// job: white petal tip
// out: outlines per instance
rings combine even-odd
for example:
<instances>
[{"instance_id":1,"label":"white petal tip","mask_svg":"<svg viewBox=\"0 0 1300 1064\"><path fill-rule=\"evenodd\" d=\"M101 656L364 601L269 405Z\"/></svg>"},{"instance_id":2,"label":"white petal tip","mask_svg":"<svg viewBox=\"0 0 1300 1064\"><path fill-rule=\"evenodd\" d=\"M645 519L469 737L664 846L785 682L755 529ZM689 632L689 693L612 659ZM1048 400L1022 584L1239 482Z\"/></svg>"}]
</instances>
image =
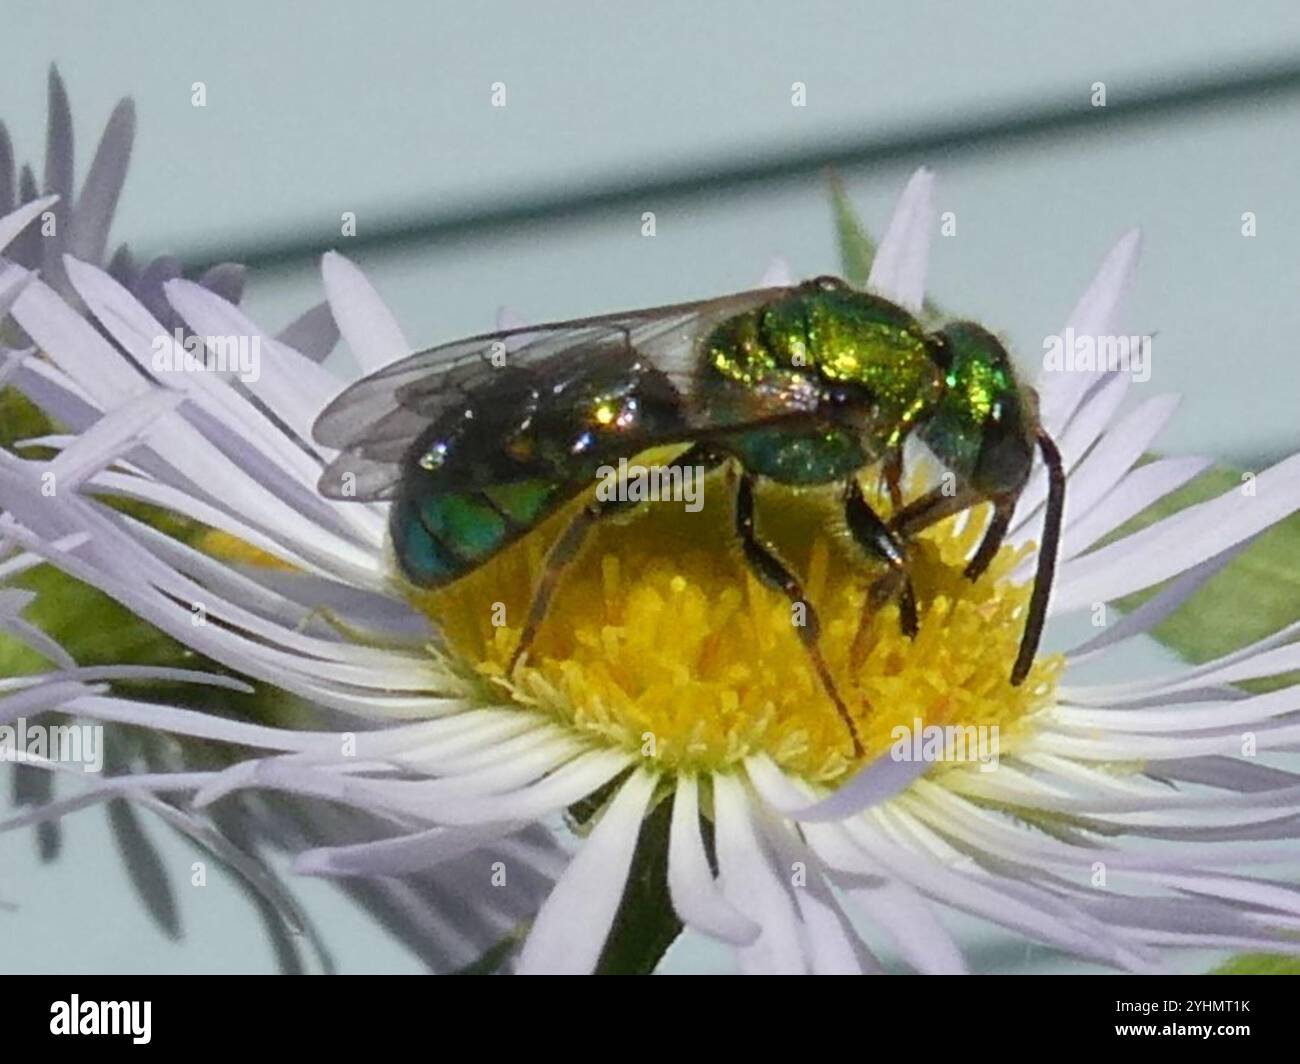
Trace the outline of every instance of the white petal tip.
<instances>
[{"instance_id":1,"label":"white petal tip","mask_svg":"<svg viewBox=\"0 0 1300 1064\"><path fill-rule=\"evenodd\" d=\"M524 316L514 309L507 306L501 306L497 313L497 327L499 331L507 331L525 328L530 324Z\"/></svg>"},{"instance_id":2,"label":"white petal tip","mask_svg":"<svg viewBox=\"0 0 1300 1064\"><path fill-rule=\"evenodd\" d=\"M794 284L794 277L792 269L787 259L778 255L772 257L760 279L759 288L776 287L787 287Z\"/></svg>"}]
</instances>

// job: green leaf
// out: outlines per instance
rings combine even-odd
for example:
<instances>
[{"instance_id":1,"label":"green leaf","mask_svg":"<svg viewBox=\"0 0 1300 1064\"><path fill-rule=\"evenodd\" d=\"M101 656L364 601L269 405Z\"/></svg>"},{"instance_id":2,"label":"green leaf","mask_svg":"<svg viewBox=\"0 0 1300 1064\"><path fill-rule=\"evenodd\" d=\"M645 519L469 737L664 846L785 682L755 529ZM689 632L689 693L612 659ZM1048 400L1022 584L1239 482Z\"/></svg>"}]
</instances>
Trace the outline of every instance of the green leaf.
<instances>
[{"instance_id":1,"label":"green leaf","mask_svg":"<svg viewBox=\"0 0 1300 1064\"><path fill-rule=\"evenodd\" d=\"M1300 556L1300 514L1294 514L1268 530L1151 632L1155 638L1189 661L1198 664L1217 658L1273 633L1300 619L1300 570L1295 562ZM1216 466L1183 488L1156 503L1119 530L1112 538L1120 538L1190 506L1233 491L1242 491L1247 482L1242 471ZM1300 672L1241 684L1244 689L1259 693L1300 682ZM1157 593L1158 587L1121 599L1116 605L1127 612ZM1250 505L1250 496L1242 496L1242 505Z\"/></svg>"},{"instance_id":2,"label":"green leaf","mask_svg":"<svg viewBox=\"0 0 1300 1064\"><path fill-rule=\"evenodd\" d=\"M0 387L0 447L11 449L14 443L20 440L34 438L48 434L53 427L50 421L40 409L14 387Z\"/></svg>"},{"instance_id":3,"label":"green leaf","mask_svg":"<svg viewBox=\"0 0 1300 1064\"><path fill-rule=\"evenodd\" d=\"M1281 956L1266 954L1243 954L1232 959L1221 967L1208 974L1225 975L1300 975L1300 958L1288 956Z\"/></svg>"},{"instance_id":4,"label":"green leaf","mask_svg":"<svg viewBox=\"0 0 1300 1064\"><path fill-rule=\"evenodd\" d=\"M829 177L833 211L843 277L856 288L865 287L876 249L876 245L867 233L851 204L838 173L832 170Z\"/></svg>"},{"instance_id":5,"label":"green leaf","mask_svg":"<svg viewBox=\"0 0 1300 1064\"><path fill-rule=\"evenodd\" d=\"M478 959L452 973L456 975L490 975L497 974L506 961L527 935L528 925L521 925L485 951Z\"/></svg>"}]
</instances>

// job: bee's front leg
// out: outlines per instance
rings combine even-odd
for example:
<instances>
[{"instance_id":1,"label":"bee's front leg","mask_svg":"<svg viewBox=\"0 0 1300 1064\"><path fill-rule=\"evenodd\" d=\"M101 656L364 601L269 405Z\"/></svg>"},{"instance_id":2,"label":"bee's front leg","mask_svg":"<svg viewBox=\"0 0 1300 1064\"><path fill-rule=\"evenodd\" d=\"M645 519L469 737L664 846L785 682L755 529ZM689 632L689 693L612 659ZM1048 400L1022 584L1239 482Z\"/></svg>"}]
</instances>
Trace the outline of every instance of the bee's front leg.
<instances>
[{"instance_id":1,"label":"bee's front leg","mask_svg":"<svg viewBox=\"0 0 1300 1064\"><path fill-rule=\"evenodd\" d=\"M919 628L916 602L909 571L909 559L905 543L880 517L866 500L856 477L850 477L845 485L845 516L848 527L858 545L869 555L885 562L890 568L870 586L851 652L851 661L858 664L866 657L871 615L897 596L900 606L900 628L910 638L914 638Z\"/></svg>"}]
</instances>

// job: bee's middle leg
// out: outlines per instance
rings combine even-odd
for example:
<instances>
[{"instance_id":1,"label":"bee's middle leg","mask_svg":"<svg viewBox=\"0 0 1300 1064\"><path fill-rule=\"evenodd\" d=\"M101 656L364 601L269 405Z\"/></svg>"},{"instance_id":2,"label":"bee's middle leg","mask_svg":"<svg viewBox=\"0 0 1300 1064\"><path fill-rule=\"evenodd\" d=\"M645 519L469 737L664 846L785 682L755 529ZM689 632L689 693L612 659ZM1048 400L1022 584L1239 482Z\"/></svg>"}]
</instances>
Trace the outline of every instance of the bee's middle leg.
<instances>
[{"instance_id":1,"label":"bee's middle leg","mask_svg":"<svg viewBox=\"0 0 1300 1064\"><path fill-rule=\"evenodd\" d=\"M896 596L899 601L901 630L910 638L914 638L919 628L916 600L910 576L910 561L904 541L892 531L866 500L856 477L850 477L845 484L845 519L850 532L863 551L887 564L888 570L873 582L868 592L851 653L851 660L858 663L866 656L871 616Z\"/></svg>"},{"instance_id":2,"label":"bee's middle leg","mask_svg":"<svg viewBox=\"0 0 1300 1064\"><path fill-rule=\"evenodd\" d=\"M792 604L803 605L802 624L794 625L823 686L845 724L853 743L854 757L861 757L864 750L856 725L840 695L820 649L820 625L815 609L807 599L800 582L770 546L759 537L754 523L754 499L755 475L744 471L739 477L735 499L735 526L747 563L762 583L785 594Z\"/></svg>"},{"instance_id":3,"label":"bee's middle leg","mask_svg":"<svg viewBox=\"0 0 1300 1064\"><path fill-rule=\"evenodd\" d=\"M949 492L936 488L894 513L887 524L890 530L906 541L924 529L961 511L984 501L992 502L993 515L977 549L965 568L964 575L973 582L980 577L997 554L1005 538L1013 516L1018 495L1001 495L986 500L969 490Z\"/></svg>"},{"instance_id":4,"label":"bee's middle leg","mask_svg":"<svg viewBox=\"0 0 1300 1064\"><path fill-rule=\"evenodd\" d=\"M964 574L968 579L975 581L984 573L1000 549L1005 539L1015 508L1016 496L998 498L993 500L993 515L976 552L967 564Z\"/></svg>"},{"instance_id":5,"label":"bee's middle leg","mask_svg":"<svg viewBox=\"0 0 1300 1064\"><path fill-rule=\"evenodd\" d=\"M549 550L544 561L542 573L533 592L524 626L508 667L506 675L512 675L518 664L530 648L544 619L563 573L578 555L589 531L602 518L641 504L633 501L592 499L575 517ZM670 463L670 467L700 466L707 469L719 464L723 457L706 444L697 444Z\"/></svg>"}]
</instances>

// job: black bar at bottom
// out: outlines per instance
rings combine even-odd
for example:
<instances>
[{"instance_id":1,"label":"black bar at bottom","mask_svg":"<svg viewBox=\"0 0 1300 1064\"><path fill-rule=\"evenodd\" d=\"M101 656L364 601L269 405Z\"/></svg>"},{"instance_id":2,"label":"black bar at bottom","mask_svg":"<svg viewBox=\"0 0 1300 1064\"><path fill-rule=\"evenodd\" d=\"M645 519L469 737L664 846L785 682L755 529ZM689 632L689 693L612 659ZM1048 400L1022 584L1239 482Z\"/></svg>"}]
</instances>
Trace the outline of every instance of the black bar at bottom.
<instances>
[{"instance_id":1,"label":"black bar at bottom","mask_svg":"<svg viewBox=\"0 0 1300 1064\"><path fill-rule=\"evenodd\" d=\"M474 1053L474 1046L499 1050L513 1033L550 1057L590 1054L593 1035L610 1030L657 1040L672 1032L696 1039L714 1026L718 1045L729 1044L760 1015L764 1039L785 1036L799 1044L868 1049L891 1028L910 1043L969 1038L974 1045L1018 1047L1022 1053L1101 1046L1205 1043L1220 1049L1295 1048L1295 983L1268 977L1059 977L876 978L869 982L758 980L713 987L703 995L673 979L659 979L630 992L626 983L498 980L493 984L400 977L106 976L7 977L0 981L1 1044L8 1060L24 1060L12 1050L52 1048L60 1042L87 1048L112 1042L123 1047L215 1051L263 1046L298 1050L327 1049L333 1059L353 1047L372 1056L423 1048L434 1055ZM754 1011L770 995L776 1010Z\"/></svg>"}]
</instances>

